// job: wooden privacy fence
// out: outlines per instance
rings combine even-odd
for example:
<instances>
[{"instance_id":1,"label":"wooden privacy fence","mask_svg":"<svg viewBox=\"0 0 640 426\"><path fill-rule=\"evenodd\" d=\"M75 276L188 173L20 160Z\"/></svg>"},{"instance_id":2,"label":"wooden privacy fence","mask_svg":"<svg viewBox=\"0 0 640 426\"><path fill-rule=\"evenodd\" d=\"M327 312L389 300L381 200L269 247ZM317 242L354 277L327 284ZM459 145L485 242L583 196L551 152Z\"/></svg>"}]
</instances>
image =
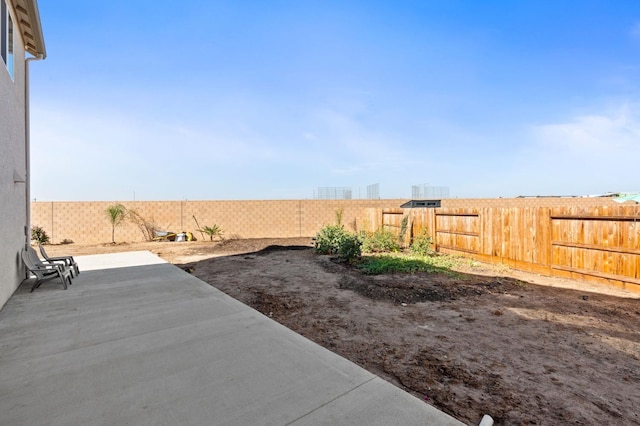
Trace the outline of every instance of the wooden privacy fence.
<instances>
[{"instance_id":1,"label":"wooden privacy fence","mask_svg":"<svg viewBox=\"0 0 640 426\"><path fill-rule=\"evenodd\" d=\"M546 275L608 283L635 291L640 291L640 207L636 205L609 205L593 207L511 207L384 209L368 209L367 216L372 225L371 230L381 226L393 230L399 229L403 217L408 216L409 228L407 239L419 234L425 229L431 235L437 251L453 254L458 254L491 263L502 263L514 268Z\"/></svg>"}]
</instances>

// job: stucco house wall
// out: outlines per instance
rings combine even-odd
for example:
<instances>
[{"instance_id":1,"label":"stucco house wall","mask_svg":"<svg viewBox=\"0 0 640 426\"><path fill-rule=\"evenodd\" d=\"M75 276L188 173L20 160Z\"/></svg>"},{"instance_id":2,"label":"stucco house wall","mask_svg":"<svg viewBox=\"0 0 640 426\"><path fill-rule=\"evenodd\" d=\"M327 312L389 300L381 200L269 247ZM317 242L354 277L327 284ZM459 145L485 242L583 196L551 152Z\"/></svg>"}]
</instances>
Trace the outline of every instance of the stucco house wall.
<instances>
[{"instance_id":1,"label":"stucco house wall","mask_svg":"<svg viewBox=\"0 0 640 426\"><path fill-rule=\"evenodd\" d=\"M25 110L27 106L25 95L26 74L25 69L25 45L19 24L24 17L17 15L16 3L20 3L20 9L26 11L37 6L33 0L27 8L24 1L0 0L6 2L8 11L14 23L14 72L12 78L4 62L0 59L0 233L0 309L24 279L26 274L19 255L26 242L27 222L27 173L26 148L27 139ZM39 16L35 21L39 27Z\"/></svg>"}]
</instances>

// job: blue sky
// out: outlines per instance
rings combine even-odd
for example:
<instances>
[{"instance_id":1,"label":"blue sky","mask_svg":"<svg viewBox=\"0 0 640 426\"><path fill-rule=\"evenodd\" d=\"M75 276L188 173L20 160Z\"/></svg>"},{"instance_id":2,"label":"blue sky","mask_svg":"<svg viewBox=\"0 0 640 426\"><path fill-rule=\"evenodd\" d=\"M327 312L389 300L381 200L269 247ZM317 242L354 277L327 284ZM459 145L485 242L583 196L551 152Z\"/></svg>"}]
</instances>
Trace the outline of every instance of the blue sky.
<instances>
[{"instance_id":1,"label":"blue sky","mask_svg":"<svg viewBox=\"0 0 640 426\"><path fill-rule=\"evenodd\" d=\"M411 198L411 185L449 186L451 197L509 197L521 195L582 195L618 191L640 191L640 2L634 0L462 1L352 1L241 1L123 1L39 0L48 59L31 64L32 197L41 200L311 199L317 187L351 187L355 198L366 195L366 185L379 183L381 198Z\"/></svg>"}]
</instances>

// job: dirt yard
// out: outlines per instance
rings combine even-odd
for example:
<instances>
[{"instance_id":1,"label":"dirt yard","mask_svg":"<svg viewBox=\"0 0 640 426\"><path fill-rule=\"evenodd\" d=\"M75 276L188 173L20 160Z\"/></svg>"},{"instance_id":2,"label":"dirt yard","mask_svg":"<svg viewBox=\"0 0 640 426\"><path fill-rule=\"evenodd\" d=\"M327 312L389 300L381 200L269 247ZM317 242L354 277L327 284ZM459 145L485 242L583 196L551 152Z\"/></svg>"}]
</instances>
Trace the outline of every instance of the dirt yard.
<instances>
[{"instance_id":1,"label":"dirt yard","mask_svg":"<svg viewBox=\"0 0 640 426\"><path fill-rule=\"evenodd\" d=\"M223 245L206 242L172 243L143 243L91 246L68 245L47 247L50 254L86 254L136 250L150 250L295 331L354 362L468 424L477 425L484 414L490 414L498 424L519 425L523 424L640 425L640 301L636 295L608 287L551 278L467 262L456 275L425 274L368 276L349 266L333 262L331 258L314 254L309 238L297 239L234 240Z\"/></svg>"}]
</instances>

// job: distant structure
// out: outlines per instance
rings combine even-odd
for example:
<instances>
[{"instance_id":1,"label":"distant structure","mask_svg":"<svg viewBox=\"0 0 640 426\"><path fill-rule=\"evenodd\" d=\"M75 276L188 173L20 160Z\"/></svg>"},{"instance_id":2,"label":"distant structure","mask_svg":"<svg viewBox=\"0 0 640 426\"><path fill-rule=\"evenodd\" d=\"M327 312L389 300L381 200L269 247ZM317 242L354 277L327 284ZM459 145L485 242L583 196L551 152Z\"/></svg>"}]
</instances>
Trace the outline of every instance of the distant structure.
<instances>
[{"instance_id":1,"label":"distant structure","mask_svg":"<svg viewBox=\"0 0 640 426\"><path fill-rule=\"evenodd\" d=\"M367 199L380 199L379 183L375 183L377 184L372 184L367 186Z\"/></svg>"},{"instance_id":2,"label":"distant structure","mask_svg":"<svg viewBox=\"0 0 640 426\"><path fill-rule=\"evenodd\" d=\"M449 198L449 187L441 186L431 186L428 184L423 184L419 185L412 185L412 199L416 200L433 199L438 199Z\"/></svg>"},{"instance_id":3,"label":"distant structure","mask_svg":"<svg viewBox=\"0 0 640 426\"><path fill-rule=\"evenodd\" d=\"M318 187L317 190L314 190L314 199L329 200L339 200L341 199L348 200L352 199L352 187Z\"/></svg>"}]
</instances>

